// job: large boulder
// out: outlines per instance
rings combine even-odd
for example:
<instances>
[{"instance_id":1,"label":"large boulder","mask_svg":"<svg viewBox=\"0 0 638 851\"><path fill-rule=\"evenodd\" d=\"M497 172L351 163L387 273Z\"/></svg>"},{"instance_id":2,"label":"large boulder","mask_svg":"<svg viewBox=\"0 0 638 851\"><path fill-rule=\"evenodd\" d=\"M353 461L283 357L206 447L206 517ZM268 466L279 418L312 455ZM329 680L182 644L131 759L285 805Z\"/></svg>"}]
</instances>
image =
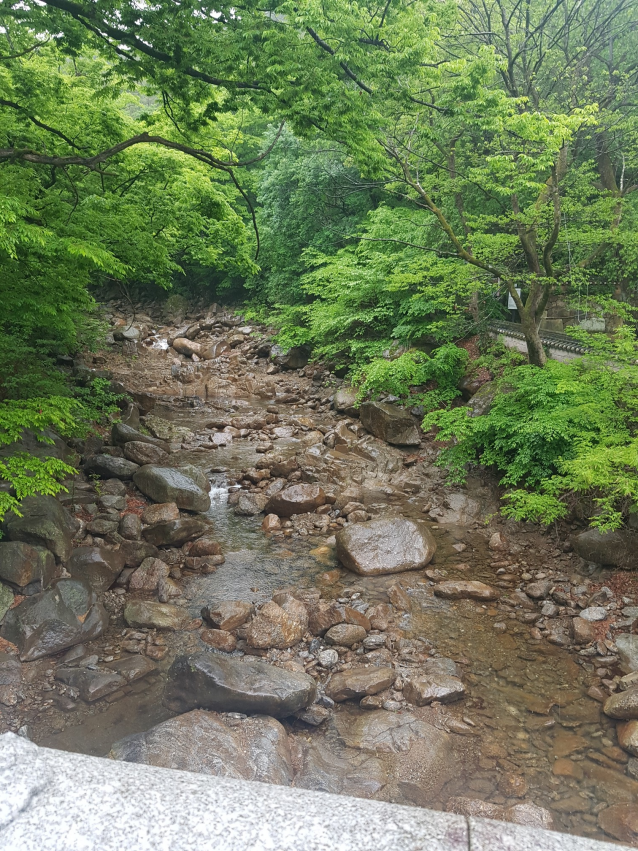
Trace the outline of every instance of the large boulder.
<instances>
[{"instance_id":1,"label":"large boulder","mask_svg":"<svg viewBox=\"0 0 638 851\"><path fill-rule=\"evenodd\" d=\"M586 561L615 566L622 569L638 569L638 533L628 529L622 529L602 533L597 529L592 528L576 536L573 541L573 546L575 553Z\"/></svg>"},{"instance_id":2,"label":"large boulder","mask_svg":"<svg viewBox=\"0 0 638 851\"><path fill-rule=\"evenodd\" d=\"M638 686L627 690L613 694L605 702L603 708L605 714L615 719L622 720L629 720L638 719Z\"/></svg>"},{"instance_id":3,"label":"large boulder","mask_svg":"<svg viewBox=\"0 0 638 851\"><path fill-rule=\"evenodd\" d=\"M192 437L193 433L190 429L184 426L180 426L165 419L152 414L147 414L144 418L144 425L151 433L155 437L168 443L181 442Z\"/></svg>"},{"instance_id":4,"label":"large boulder","mask_svg":"<svg viewBox=\"0 0 638 851\"><path fill-rule=\"evenodd\" d=\"M98 454L88 457L84 464L84 471L86 475L94 475L104 479L115 478L124 480L131 479L135 472L140 468L138 464L125 458L102 454Z\"/></svg>"},{"instance_id":5,"label":"large boulder","mask_svg":"<svg viewBox=\"0 0 638 851\"><path fill-rule=\"evenodd\" d=\"M188 517L156 523L144 529L142 534L145 540L156 546L180 546L188 541L201 537L205 532L209 531L210 526L201 519L194 517Z\"/></svg>"},{"instance_id":6,"label":"large boulder","mask_svg":"<svg viewBox=\"0 0 638 851\"><path fill-rule=\"evenodd\" d=\"M315 511L319 507L326 503L326 496L323 490L319 485L302 483L284 489L271 497L265 507L265 511L282 517L289 517L295 514L301 514Z\"/></svg>"},{"instance_id":7,"label":"large boulder","mask_svg":"<svg viewBox=\"0 0 638 851\"><path fill-rule=\"evenodd\" d=\"M103 591L110 588L124 568L124 557L121 552L107 549L103 547L79 547L74 549L67 565L67 569L71 576L78 579L87 581L91 587L98 591Z\"/></svg>"},{"instance_id":8,"label":"large boulder","mask_svg":"<svg viewBox=\"0 0 638 851\"><path fill-rule=\"evenodd\" d=\"M241 492L234 508L235 514L242 516L253 516L263 512L269 500L263 493Z\"/></svg>"},{"instance_id":9,"label":"large boulder","mask_svg":"<svg viewBox=\"0 0 638 851\"><path fill-rule=\"evenodd\" d=\"M221 712L237 712L249 714L266 714L275 717L286 717L311 704L315 700L316 688L314 680L306 674L287 671L256 659L238 659L204 652L177 657L170 669L164 693L165 705L174 712L185 712L195 708L210 709Z\"/></svg>"},{"instance_id":10,"label":"large boulder","mask_svg":"<svg viewBox=\"0 0 638 851\"><path fill-rule=\"evenodd\" d=\"M293 774L288 738L284 727L272 717L262 716L228 720L214 712L194 710L164 722L142 733L129 736L113 744L109 757L119 760L236 779L251 780L281 785L290 785Z\"/></svg>"},{"instance_id":11,"label":"large boulder","mask_svg":"<svg viewBox=\"0 0 638 851\"><path fill-rule=\"evenodd\" d=\"M0 634L5 639L17 645L22 661L30 661L57 653L76 644L91 640L101 635L108 624L108 615L97 599L95 591L85 582L75 579L62 579L53 587L39 594L27 598L16 607L6 613Z\"/></svg>"},{"instance_id":12,"label":"large boulder","mask_svg":"<svg viewBox=\"0 0 638 851\"><path fill-rule=\"evenodd\" d=\"M114 445L124 446L129 442L139 442L149 444L165 451L167 450L167 444L163 441L153 437L144 434L130 425L121 422L113 424L111 435L112 441Z\"/></svg>"},{"instance_id":13,"label":"large boulder","mask_svg":"<svg viewBox=\"0 0 638 851\"><path fill-rule=\"evenodd\" d=\"M200 358L202 354L202 348L200 344L184 337L180 337L173 340L172 346L177 352L186 356L192 357L192 355L195 355Z\"/></svg>"},{"instance_id":14,"label":"large boulder","mask_svg":"<svg viewBox=\"0 0 638 851\"><path fill-rule=\"evenodd\" d=\"M333 408L337 411L351 417L359 417L359 411L356 406L358 397L358 392L355 388L348 386L343 386L336 391L333 398Z\"/></svg>"},{"instance_id":15,"label":"large boulder","mask_svg":"<svg viewBox=\"0 0 638 851\"><path fill-rule=\"evenodd\" d=\"M356 524L350 524L336 534L336 553L338 558L345 567L361 575L373 575L388 574L423 568L430 562L436 551L436 543L431 533L422 522L399 517L389 517Z\"/></svg>"},{"instance_id":16,"label":"large boulder","mask_svg":"<svg viewBox=\"0 0 638 851\"><path fill-rule=\"evenodd\" d=\"M235 629L244 624L253 612L253 608L252 604L242 601L224 601L217 605L203 608L201 613L204 621L218 630L225 631L230 631Z\"/></svg>"},{"instance_id":17,"label":"large boulder","mask_svg":"<svg viewBox=\"0 0 638 851\"><path fill-rule=\"evenodd\" d=\"M292 347L286 351L280 345L273 345L271 349L271 357L277 365L283 369L287 369L291 370L304 368L308 364L310 353L310 349L306 346L298 346Z\"/></svg>"},{"instance_id":18,"label":"large boulder","mask_svg":"<svg viewBox=\"0 0 638 851\"><path fill-rule=\"evenodd\" d=\"M35 546L19 541L13 542L0 542L0 578L21 594L31 595L40 592L49 586L53 580L60 576L61 568L56 565L55 559L51 551L41 546Z\"/></svg>"},{"instance_id":19,"label":"large boulder","mask_svg":"<svg viewBox=\"0 0 638 851\"><path fill-rule=\"evenodd\" d=\"M48 549L62 562L66 561L71 553L72 539L79 527L79 522L67 512L61 504L52 496L38 495L25 498L20 505L21 517L11 512L5 518L3 529L10 541L18 541Z\"/></svg>"},{"instance_id":20,"label":"large boulder","mask_svg":"<svg viewBox=\"0 0 638 851\"><path fill-rule=\"evenodd\" d=\"M144 442L134 441L126 442L123 449L125 458L141 466L149 464L164 465L169 459L168 453L159 447Z\"/></svg>"},{"instance_id":21,"label":"large boulder","mask_svg":"<svg viewBox=\"0 0 638 851\"><path fill-rule=\"evenodd\" d=\"M60 667L56 670L55 679L78 690L81 699L89 703L99 700L127 685L126 678L113 671L95 667Z\"/></svg>"},{"instance_id":22,"label":"large boulder","mask_svg":"<svg viewBox=\"0 0 638 851\"><path fill-rule=\"evenodd\" d=\"M210 496L196 482L182 471L167 467L160 467L153 465L145 465L137 470L133 478L134 483L143 494L156 502L161 503L173 502L181 509L199 512L206 512L210 507Z\"/></svg>"},{"instance_id":23,"label":"large boulder","mask_svg":"<svg viewBox=\"0 0 638 851\"><path fill-rule=\"evenodd\" d=\"M418 428L412 416L396 406L380 402L373 401L362 403L359 410L361 421L364 427L376 437L394 445L419 445L421 436Z\"/></svg>"}]
</instances>

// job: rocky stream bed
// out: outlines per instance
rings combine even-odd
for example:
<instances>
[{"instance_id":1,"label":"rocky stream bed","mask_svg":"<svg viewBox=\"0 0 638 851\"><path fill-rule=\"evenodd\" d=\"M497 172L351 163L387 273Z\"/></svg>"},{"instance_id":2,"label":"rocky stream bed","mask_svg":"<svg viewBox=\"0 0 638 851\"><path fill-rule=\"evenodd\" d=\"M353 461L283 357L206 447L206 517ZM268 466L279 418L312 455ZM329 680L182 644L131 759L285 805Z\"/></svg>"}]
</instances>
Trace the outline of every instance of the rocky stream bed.
<instances>
[{"instance_id":1,"label":"rocky stream bed","mask_svg":"<svg viewBox=\"0 0 638 851\"><path fill-rule=\"evenodd\" d=\"M68 365L81 379L100 374L120 382L132 400L109 434L46 449L77 461L82 471L62 496L27 499L22 516L7 519L0 547L0 731L11 730L49 747L212 774L378 799L535 825L638 846L638 587L633 572L604 568L574 553L572 539L584 531L577 524L548 532L497 517L498 494L487 474L471 476L465 489L446 486L433 439L417 430L418 419L387 402L353 409L353 396L325 367L308 363L304 352L277 353L265 331L214 305L169 322L154 306L105 305L113 333L105 351Z\"/></svg>"}]
</instances>

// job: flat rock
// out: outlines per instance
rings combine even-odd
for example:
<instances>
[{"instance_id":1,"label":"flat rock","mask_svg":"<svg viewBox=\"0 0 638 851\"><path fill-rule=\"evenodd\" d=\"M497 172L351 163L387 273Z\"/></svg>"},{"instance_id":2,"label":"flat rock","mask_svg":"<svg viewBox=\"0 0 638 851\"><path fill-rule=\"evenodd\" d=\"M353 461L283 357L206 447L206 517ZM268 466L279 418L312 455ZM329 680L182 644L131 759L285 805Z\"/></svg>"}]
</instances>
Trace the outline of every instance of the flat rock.
<instances>
[{"instance_id":1,"label":"flat rock","mask_svg":"<svg viewBox=\"0 0 638 851\"><path fill-rule=\"evenodd\" d=\"M200 519L191 517L159 522L145 528L142 533L144 539L155 546L180 546L188 541L200 537L211 528L207 523Z\"/></svg>"},{"instance_id":2,"label":"flat rock","mask_svg":"<svg viewBox=\"0 0 638 851\"><path fill-rule=\"evenodd\" d=\"M17 606L6 613L0 634L5 639L17 645L22 661L32 661L55 653L85 641L89 641L100 636L108 624L108 617L102 605L98 603L95 591L85 582L75 579L61 579L52 587L39 594L28 597Z\"/></svg>"},{"instance_id":3,"label":"flat rock","mask_svg":"<svg viewBox=\"0 0 638 851\"><path fill-rule=\"evenodd\" d=\"M101 547L79 547L74 549L67 564L67 569L71 576L78 579L87 581L96 591L104 591L110 588L124 568L124 558L122 553Z\"/></svg>"},{"instance_id":4,"label":"flat rock","mask_svg":"<svg viewBox=\"0 0 638 851\"><path fill-rule=\"evenodd\" d=\"M619 803L602 810L598 815L598 824L607 834L620 841L635 846L638 835L638 804L632 803Z\"/></svg>"},{"instance_id":5,"label":"flat rock","mask_svg":"<svg viewBox=\"0 0 638 851\"><path fill-rule=\"evenodd\" d=\"M263 716L229 720L212 711L193 710L156 726L145 732L127 737L114 744L109 755L113 759L222 777L284 785L290 785L293 773L287 734L282 725L273 718Z\"/></svg>"},{"instance_id":6,"label":"flat rock","mask_svg":"<svg viewBox=\"0 0 638 851\"><path fill-rule=\"evenodd\" d=\"M433 589L434 595L448 599L472 599L482 601L492 601L498 599L499 595L498 591L490 586L478 581L472 581L452 580L438 583Z\"/></svg>"},{"instance_id":7,"label":"flat rock","mask_svg":"<svg viewBox=\"0 0 638 851\"><path fill-rule=\"evenodd\" d=\"M615 719L624 720L638 719L638 687L636 687L611 695L604 703L603 710L605 714Z\"/></svg>"},{"instance_id":8,"label":"flat rock","mask_svg":"<svg viewBox=\"0 0 638 851\"><path fill-rule=\"evenodd\" d=\"M400 517L388 517L347 526L336 534L336 554L341 563L350 570L361 575L373 575L388 574L423 568L430 562L436 551L436 542L424 523Z\"/></svg>"},{"instance_id":9,"label":"flat rock","mask_svg":"<svg viewBox=\"0 0 638 851\"><path fill-rule=\"evenodd\" d=\"M105 668L122 676L127 683L133 682L138 680L157 670L157 666L149 659L143 655L135 655L133 656L126 656L120 659L104 665Z\"/></svg>"},{"instance_id":10,"label":"flat rock","mask_svg":"<svg viewBox=\"0 0 638 851\"><path fill-rule=\"evenodd\" d=\"M349 647L364 640L367 634L365 628L356 624L340 623L330 628L325 634L325 640L330 644Z\"/></svg>"},{"instance_id":11,"label":"flat rock","mask_svg":"<svg viewBox=\"0 0 638 851\"><path fill-rule=\"evenodd\" d=\"M165 419L153 414L147 414L144 418L144 425L151 433L155 437L168 443L179 442L192 437L193 432L189 429L183 426L179 426Z\"/></svg>"},{"instance_id":12,"label":"flat rock","mask_svg":"<svg viewBox=\"0 0 638 851\"><path fill-rule=\"evenodd\" d=\"M629 529L621 529L603 533L593 527L575 536L572 542L574 550L584 560L601 564L613 565L623 569L635 569L638 565L638 533Z\"/></svg>"},{"instance_id":13,"label":"flat rock","mask_svg":"<svg viewBox=\"0 0 638 851\"><path fill-rule=\"evenodd\" d=\"M129 442L142 443L153 446L161 450L167 451L167 444L163 441L145 434L125 423L120 422L113 425L111 432L112 444L125 447Z\"/></svg>"},{"instance_id":14,"label":"flat rock","mask_svg":"<svg viewBox=\"0 0 638 851\"><path fill-rule=\"evenodd\" d=\"M319 740L315 737L310 741L300 741L302 763L299 772L295 775L294 786L299 788L363 798L374 798L388 783L387 768L381 760L372 755L352 750L346 751L331 747L325 740Z\"/></svg>"},{"instance_id":15,"label":"flat rock","mask_svg":"<svg viewBox=\"0 0 638 851\"><path fill-rule=\"evenodd\" d=\"M146 525L152 525L156 523L179 519L180 515L178 506L173 502L149 505L143 512L141 516L142 523Z\"/></svg>"},{"instance_id":16,"label":"flat rock","mask_svg":"<svg viewBox=\"0 0 638 851\"><path fill-rule=\"evenodd\" d=\"M274 495L268 500L265 510L268 514L274 514L280 517L291 517L292 515L313 512L319 507L326 503L326 494L319 485L302 483L285 488Z\"/></svg>"},{"instance_id":17,"label":"flat rock","mask_svg":"<svg viewBox=\"0 0 638 851\"><path fill-rule=\"evenodd\" d=\"M86 702L94 702L122 688L126 683L125 677L113 671L83 667L75 668L57 667L55 675L55 679L78 690L80 698Z\"/></svg>"},{"instance_id":18,"label":"flat rock","mask_svg":"<svg viewBox=\"0 0 638 851\"><path fill-rule=\"evenodd\" d=\"M135 463L140 466L151 464L156 465L165 465L169 459L168 453L163 449L159 447L145 442L132 441L125 444L123 450L125 458Z\"/></svg>"},{"instance_id":19,"label":"flat rock","mask_svg":"<svg viewBox=\"0 0 638 851\"><path fill-rule=\"evenodd\" d=\"M178 630L183 628L189 620L188 612L184 609L170 604L148 601L129 601L124 610L124 618L128 626L142 628L151 628L171 630Z\"/></svg>"},{"instance_id":20,"label":"flat rock","mask_svg":"<svg viewBox=\"0 0 638 851\"><path fill-rule=\"evenodd\" d=\"M459 678L443 674L432 673L428 675L412 677L405 682L403 693L407 701L417 706L424 706L436 701L443 704L452 703L465 696L465 687Z\"/></svg>"},{"instance_id":21,"label":"flat rock","mask_svg":"<svg viewBox=\"0 0 638 851\"><path fill-rule=\"evenodd\" d=\"M360 418L364 427L376 437L388 443L396 445L420 445L421 434L412 416L396 406L385 403L372 401L362 403L359 409Z\"/></svg>"},{"instance_id":22,"label":"flat rock","mask_svg":"<svg viewBox=\"0 0 638 851\"><path fill-rule=\"evenodd\" d=\"M616 637L615 641L618 652L620 667L625 674L638 671L638 635L630 634L621 634Z\"/></svg>"},{"instance_id":23,"label":"flat rock","mask_svg":"<svg viewBox=\"0 0 638 851\"><path fill-rule=\"evenodd\" d=\"M326 687L326 693L329 697L337 702L354 699L359 699L367 695L372 695L392 686L396 677L395 671L389 667L363 666L335 673Z\"/></svg>"},{"instance_id":24,"label":"flat rock","mask_svg":"<svg viewBox=\"0 0 638 851\"><path fill-rule=\"evenodd\" d=\"M139 468L133 477L134 483L143 494L158 503L174 502L181 509L197 512L207 512L210 507L210 495L197 485L194 480L181 471L168 467L160 467L153 465L146 465Z\"/></svg>"},{"instance_id":25,"label":"flat rock","mask_svg":"<svg viewBox=\"0 0 638 851\"><path fill-rule=\"evenodd\" d=\"M51 551L59 561L65 562L71 553L72 539L79 527L79 523L53 496L38 495L25 498L20 505L21 517L11 512L6 515L2 528L9 540L26 543L36 547L43 547Z\"/></svg>"},{"instance_id":26,"label":"flat rock","mask_svg":"<svg viewBox=\"0 0 638 851\"><path fill-rule=\"evenodd\" d=\"M232 631L245 623L253 612L253 606L249 603L241 601L224 601L215 606L205 607L202 611L202 617L204 621L219 630Z\"/></svg>"},{"instance_id":27,"label":"flat rock","mask_svg":"<svg viewBox=\"0 0 638 851\"><path fill-rule=\"evenodd\" d=\"M35 546L19 541L10 542L6 541L0 541L0 578L21 594L29 595L43 590L49 586L53 580L59 577L61 570L56 564L54 556L50 550L40 546Z\"/></svg>"},{"instance_id":28,"label":"flat rock","mask_svg":"<svg viewBox=\"0 0 638 851\"><path fill-rule=\"evenodd\" d=\"M234 657L224 657L209 652L177 657L169 672L164 695L165 704L174 712L185 712L195 708L210 709L221 712L238 712L250 714L265 714L275 717L285 717L313 703L316 693L315 681L309 675L284 670L257 659L238 659Z\"/></svg>"},{"instance_id":29,"label":"flat rock","mask_svg":"<svg viewBox=\"0 0 638 851\"><path fill-rule=\"evenodd\" d=\"M91 455L85 462L83 468L86 475L94 475L104 479L115 478L123 480L131 479L136 471L140 469L138 464L125 458L102 454Z\"/></svg>"},{"instance_id":30,"label":"flat rock","mask_svg":"<svg viewBox=\"0 0 638 851\"><path fill-rule=\"evenodd\" d=\"M280 606L273 601L266 603L254 618L248 630L247 639L249 645L256 648L275 648L282 649L292 647L300 641L308 628L308 615L305 606L299 601L291 597Z\"/></svg>"}]
</instances>

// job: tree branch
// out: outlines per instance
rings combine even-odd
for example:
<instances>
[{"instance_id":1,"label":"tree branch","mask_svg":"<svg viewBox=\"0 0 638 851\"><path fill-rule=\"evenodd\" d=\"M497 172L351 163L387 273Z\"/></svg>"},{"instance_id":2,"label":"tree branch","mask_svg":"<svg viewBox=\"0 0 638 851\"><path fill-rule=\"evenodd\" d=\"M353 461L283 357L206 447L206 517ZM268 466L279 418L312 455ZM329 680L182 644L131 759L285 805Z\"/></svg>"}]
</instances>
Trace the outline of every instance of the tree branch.
<instances>
[{"instance_id":1,"label":"tree branch","mask_svg":"<svg viewBox=\"0 0 638 851\"><path fill-rule=\"evenodd\" d=\"M345 62L341 61L339 63L341 68L352 81L360 88L367 93L371 95L373 94L373 90L360 80L358 78L350 69ZM332 56L336 58L336 51L315 32L311 27L307 27L306 30L313 39L321 48Z\"/></svg>"}]
</instances>

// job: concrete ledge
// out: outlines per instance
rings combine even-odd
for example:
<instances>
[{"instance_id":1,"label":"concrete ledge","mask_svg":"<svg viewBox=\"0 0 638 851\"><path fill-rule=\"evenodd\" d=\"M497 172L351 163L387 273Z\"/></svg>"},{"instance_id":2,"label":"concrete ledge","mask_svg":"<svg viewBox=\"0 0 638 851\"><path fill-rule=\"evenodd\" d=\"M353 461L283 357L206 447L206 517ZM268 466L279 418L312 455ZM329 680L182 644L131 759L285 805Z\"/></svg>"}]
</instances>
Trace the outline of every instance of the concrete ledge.
<instances>
[{"instance_id":1,"label":"concrete ledge","mask_svg":"<svg viewBox=\"0 0 638 851\"><path fill-rule=\"evenodd\" d=\"M367 800L207 776L104 759L41 748L8 732L0 737L0 851L218 851L612 851L619 846L537 829Z\"/></svg>"}]
</instances>

